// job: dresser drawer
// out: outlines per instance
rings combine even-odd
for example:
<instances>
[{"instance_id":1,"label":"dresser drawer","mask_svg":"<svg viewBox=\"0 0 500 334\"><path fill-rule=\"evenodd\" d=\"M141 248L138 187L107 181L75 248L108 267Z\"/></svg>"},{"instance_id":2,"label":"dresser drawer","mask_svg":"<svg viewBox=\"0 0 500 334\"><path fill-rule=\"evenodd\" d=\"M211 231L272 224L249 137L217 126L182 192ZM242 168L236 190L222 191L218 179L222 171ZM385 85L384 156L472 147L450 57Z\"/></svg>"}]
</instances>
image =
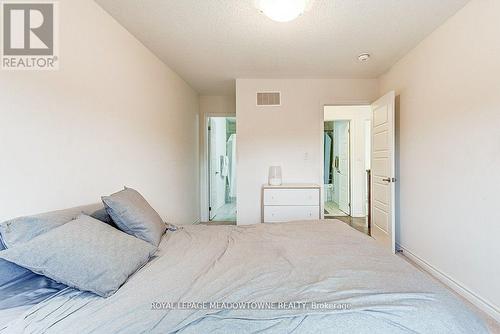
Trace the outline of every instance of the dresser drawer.
<instances>
[{"instance_id":1,"label":"dresser drawer","mask_svg":"<svg viewBox=\"0 0 500 334\"><path fill-rule=\"evenodd\" d=\"M272 205L295 206L293 205L302 206L317 206L319 203L319 189L293 189L264 189L263 199L264 205Z\"/></svg>"},{"instance_id":2,"label":"dresser drawer","mask_svg":"<svg viewBox=\"0 0 500 334\"><path fill-rule=\"evenodd\" d=\"M317 206L264 206L264 222L268 223L281 222L295 221L302 220L319 220L319 212L320 208L316 205Z\"/></svg>"}]
</instances>

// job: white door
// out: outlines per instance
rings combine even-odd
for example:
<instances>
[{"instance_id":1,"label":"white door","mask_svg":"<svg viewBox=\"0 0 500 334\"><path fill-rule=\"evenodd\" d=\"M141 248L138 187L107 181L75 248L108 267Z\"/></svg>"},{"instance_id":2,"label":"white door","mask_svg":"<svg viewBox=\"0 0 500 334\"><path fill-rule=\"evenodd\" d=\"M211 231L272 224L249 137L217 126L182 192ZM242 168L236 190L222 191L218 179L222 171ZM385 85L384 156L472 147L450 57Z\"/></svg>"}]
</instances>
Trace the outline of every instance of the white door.
<instances>
[{"instance_id":1,"label":"white door","mask_svg":"<svg viewBox=\"0 0 500 334\"><path fill-rule=\"evenodd\" d=\"M222 175L222 160L226 153L226 143L225 139L226 133L225 118L221 117L209 118L209 150L208 154L209 160L209 204L210 212L209 217L211 221L214 218L218 211L225 203L225 189L226 177Z\"/></svg>"},{"instance_id":2,"label":"white door","mask_svg":"<svg viewBox=\"0 0 500 334\"><path fill-rule=\"evenodd\" d=\"M371 171L371 187L372 191L371 202L371 221L370 232L372 237L383 244L388 248L395 252L395 164L394 156L395 144L395 92L390 92L372 104L373 116L372 124Z\"/></svg>"},{"instance_id":3,"label":"white door","mask_svg":"<svg viewBox=\"0 0 500 334\"><path fill-rule=\"evenodd\" d=\"M350 179L349 174L350 170L349 161L349 149L350 137L349 133L350 123L349 121L336 121L337 126L336 129L338 132L338 166L337 171L338 175L339 197L339 209L348 215L350 215L350 188L349 181Z\"/></svg>"}]
</instances>

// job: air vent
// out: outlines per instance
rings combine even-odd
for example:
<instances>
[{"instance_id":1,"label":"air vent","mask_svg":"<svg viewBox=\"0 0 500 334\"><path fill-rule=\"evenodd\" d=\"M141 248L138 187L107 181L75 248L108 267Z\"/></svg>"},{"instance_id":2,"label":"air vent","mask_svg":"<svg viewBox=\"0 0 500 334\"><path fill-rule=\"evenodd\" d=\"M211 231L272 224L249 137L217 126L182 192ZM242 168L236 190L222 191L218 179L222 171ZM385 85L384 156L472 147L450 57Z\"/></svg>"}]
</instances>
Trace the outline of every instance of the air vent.
<instances>
[{"instance_id":1,"label":"air vent","mask_svg":"<svg viewBox=\"0 0 500 334\"><path fill-rule=\"evenodd\" d=\"M257 106L280 106L281 104L281 99L280 92L258 92L257 95Z\"/></svg>"}]
</instances>

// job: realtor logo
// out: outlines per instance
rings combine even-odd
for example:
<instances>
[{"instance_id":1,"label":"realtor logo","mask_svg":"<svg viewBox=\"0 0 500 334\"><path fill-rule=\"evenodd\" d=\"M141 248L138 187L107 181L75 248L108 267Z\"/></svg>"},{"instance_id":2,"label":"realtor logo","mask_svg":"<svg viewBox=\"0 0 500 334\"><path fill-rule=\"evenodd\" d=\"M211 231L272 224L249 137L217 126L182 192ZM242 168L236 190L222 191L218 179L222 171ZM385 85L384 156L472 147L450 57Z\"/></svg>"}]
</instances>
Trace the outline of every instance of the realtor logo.
<instances>
[{"instance_id":1,"label":"realtor logo","mask_svg":"<svg viewBox=\"0 0 500 334\"><path fill-rule=\"evenodd\" d=\"M58 69L57 20L57 3L53 2L1 2L2 12L2 54L1 65L2 69L17 70L53 70Z\"/></svg>"}]
</instances>

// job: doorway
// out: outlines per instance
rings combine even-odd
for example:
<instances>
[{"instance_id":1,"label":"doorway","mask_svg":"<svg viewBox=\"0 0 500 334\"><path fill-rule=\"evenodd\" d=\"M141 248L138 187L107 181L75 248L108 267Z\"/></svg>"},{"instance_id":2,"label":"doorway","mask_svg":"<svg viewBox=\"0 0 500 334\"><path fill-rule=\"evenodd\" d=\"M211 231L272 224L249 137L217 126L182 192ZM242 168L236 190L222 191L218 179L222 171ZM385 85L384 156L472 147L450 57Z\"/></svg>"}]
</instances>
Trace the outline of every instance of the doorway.
<instances>
[{"instance_id":1,"label":"doorway","mask_svg":"<svg viewBox=\"0 0 500 334\"><path fill-rule=\"evenodd\" d=\"M236 117L208 117L208 152L207 156L208 176L208 192L209 222L225 222L232 223L236 222Z\"/></svg>"},{"instance_id":2,"label":"doorway","mask_svg":"<svg viewBox=\"0 0 500 334\"><path fill-rule=\"evenodd\" d=\"M370 127L372 115L371 106L364 105L360 106L324 106L324 132L323 136L324 152L324 163L323 167L324 173L324 219L337 219L343 221L363 233L369 234L368 218L369 206L368 208L369 174L371 159L370 147L371 143L371 131Z\"/></svg>"},{"instance_id":3,"label":"doorway","mask_svg":"<svg viewBox=\"0 0 500 334\"><path fill-rule=\"evenodd\" d=\"M334 121L326 121L324 125L324 179L325 195L324 212L326 217L350 216L350 165L350 140L349 136L350 130L350 122L347 120L338 120Z\"/></svg>"}]
</instances>

